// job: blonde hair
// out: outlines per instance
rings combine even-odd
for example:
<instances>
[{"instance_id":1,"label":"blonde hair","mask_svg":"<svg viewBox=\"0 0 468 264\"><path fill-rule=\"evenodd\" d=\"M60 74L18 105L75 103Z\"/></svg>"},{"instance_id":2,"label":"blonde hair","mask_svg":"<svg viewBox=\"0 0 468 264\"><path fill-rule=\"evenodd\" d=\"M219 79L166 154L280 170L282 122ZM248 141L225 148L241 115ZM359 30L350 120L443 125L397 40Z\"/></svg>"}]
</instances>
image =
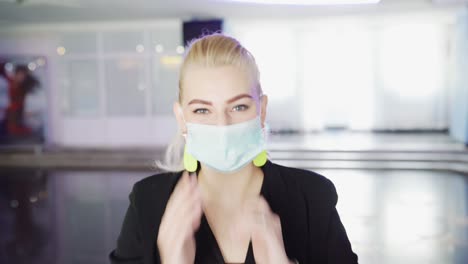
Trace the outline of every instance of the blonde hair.
<instances>
[{"instance_id":1,"label":"blonde hair","mask_svg":"<svg viewBox=\"0 0 468 264\"><path fill-rule=\"evenodd\" d=\"M205 35L197 39L192 40L187 46L179 74L178 102L182 104L184 81L184 77L189 67L205 67L234 66L245 72L259 96L263 94L260 83L260 76L257 64L252 54L234 38L221 33L212 33L214 34ZM176 172L184 169L183 162L183 151L185 143L180 128L166 149L164 159L156 161L157 168L162 170Z\"/></svg>"}]
</instances>

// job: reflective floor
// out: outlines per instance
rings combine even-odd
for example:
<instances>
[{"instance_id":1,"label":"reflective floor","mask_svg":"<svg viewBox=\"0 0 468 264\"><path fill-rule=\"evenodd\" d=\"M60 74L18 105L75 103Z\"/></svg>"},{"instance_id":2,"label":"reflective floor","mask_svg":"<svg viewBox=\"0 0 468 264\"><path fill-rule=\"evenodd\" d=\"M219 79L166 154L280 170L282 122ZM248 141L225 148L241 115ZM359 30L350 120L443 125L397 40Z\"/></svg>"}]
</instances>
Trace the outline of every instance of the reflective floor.
<instances>
[{"instance_id":1,"label":"reflective floor","mask_svg":"<svg viewBox=\"0 0 468 264\"><path fill-rule=\"evenodd\" d=\"M460 174L428 171L354 170L316 170L335 182L339 195L338 208L354 248L360 258L360 263L378 264L393 263L439 263L455 264L468 263L468 220L467 216L468 190L468 178ZM0 171L0 263L16 264L25 263L89 264L107 263L107 255L114 246L128 202L128 195L131 187L134 182L153 173L149 172L79 171L50 171L9 169Z\"/></svg>"},{"instance_id":2,"label":"reflective floor","mask_svg":"<svg viewBox=\"0 0 468 264\"><path fill-rule=\"evenodd\" d=\"M360 256L360 263L451 263L455 264L468 263L468 232L467 201L468 181L466 176L450 173L423 171L362 171L342 170L340 171L318 171L335 182L339 195L338 209L346 227L354 249Z\"/></svg>"}]
</instances>

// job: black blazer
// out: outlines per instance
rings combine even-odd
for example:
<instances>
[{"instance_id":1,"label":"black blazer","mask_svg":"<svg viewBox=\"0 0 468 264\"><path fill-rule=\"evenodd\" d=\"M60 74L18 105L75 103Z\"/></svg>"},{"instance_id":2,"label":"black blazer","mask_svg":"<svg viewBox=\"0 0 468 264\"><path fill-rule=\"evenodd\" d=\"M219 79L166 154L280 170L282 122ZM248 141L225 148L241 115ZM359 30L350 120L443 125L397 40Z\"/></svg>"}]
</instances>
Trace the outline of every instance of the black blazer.
<instances>
[{"instance_id":1,"label":"black blazer","mask_svg":"<svg viewBox=\"0 0 468 264\"><path fill-rule=\"evenodd\" d=\"M342 224L336 209L337 197L336 189L331 181L315 172L283 166L268 161L263 167L264 177L261 193L268 202L273 212L279 215L281 221L285 250L290 259L296 259L299 263L322 264L355 264L358 260L357 255L353 252L345 230ZM118 240L116 249L111 252L109 256L111 263L151 264L160 263L159 254L156 244L160 222L169 198L183 171L172 173L162 173L145 178L135 184L129 196L130 204L126 213ZM223 263L221 255L216 243L206 238L213 238L212 234L203 217L200 229L196 236L197 250L195 263ZM245 263L254 263L251 244Z\"/></svg>"}]
</instances>

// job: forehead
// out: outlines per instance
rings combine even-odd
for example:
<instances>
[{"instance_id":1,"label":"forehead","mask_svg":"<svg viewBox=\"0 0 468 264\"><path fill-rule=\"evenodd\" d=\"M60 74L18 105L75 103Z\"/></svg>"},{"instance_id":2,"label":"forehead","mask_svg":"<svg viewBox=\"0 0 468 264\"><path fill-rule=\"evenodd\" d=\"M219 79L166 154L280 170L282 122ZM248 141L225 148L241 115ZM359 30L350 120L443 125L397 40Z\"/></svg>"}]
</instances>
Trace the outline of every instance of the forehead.
<instances>
[{"instance_id":1,"label":"forehead","mask_svg":"<svg viewBox=\"0 0 468 264\"><path fill-rule=\"evenodd\" d=\"M231 66L221 66L217 67L192 67L187 69L184 76L183 97L183 101L187 102L192 99L203 99L212 101L223 100L223 101L239 94L245 93L252 94L253 92L251 83L247 74L237 67Z\"/></svg>"}]
</instances>

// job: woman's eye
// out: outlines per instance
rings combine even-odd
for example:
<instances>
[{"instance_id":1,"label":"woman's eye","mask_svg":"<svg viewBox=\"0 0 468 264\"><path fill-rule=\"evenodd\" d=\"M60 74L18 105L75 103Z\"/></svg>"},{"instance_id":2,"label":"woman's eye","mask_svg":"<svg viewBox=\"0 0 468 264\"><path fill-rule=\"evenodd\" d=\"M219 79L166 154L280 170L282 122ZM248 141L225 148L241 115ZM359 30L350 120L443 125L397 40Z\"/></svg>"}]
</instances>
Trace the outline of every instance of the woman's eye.
<instances>
[{"instance_id":1,"label":"woman's eye","mask_svg":"<svg viewBox=\"0 0 468 264\"><path fill-rule=\"evenodd\" d=\"M236 111L244 111L248 109L248 106L246 105L238 105L234 107L233 110Z\"/></svg>"},{"instance_id":2,"label":"woman's eye","mask_svg":"<svg viewBox=\"0 0 468 264\"><path fill-rule=\"evenodd\" d=\"M193 113L198 114L206 114L208 113L208 109L204 108L200 109L197 109L193 111Z\"/></svg>"}]
</instances>

